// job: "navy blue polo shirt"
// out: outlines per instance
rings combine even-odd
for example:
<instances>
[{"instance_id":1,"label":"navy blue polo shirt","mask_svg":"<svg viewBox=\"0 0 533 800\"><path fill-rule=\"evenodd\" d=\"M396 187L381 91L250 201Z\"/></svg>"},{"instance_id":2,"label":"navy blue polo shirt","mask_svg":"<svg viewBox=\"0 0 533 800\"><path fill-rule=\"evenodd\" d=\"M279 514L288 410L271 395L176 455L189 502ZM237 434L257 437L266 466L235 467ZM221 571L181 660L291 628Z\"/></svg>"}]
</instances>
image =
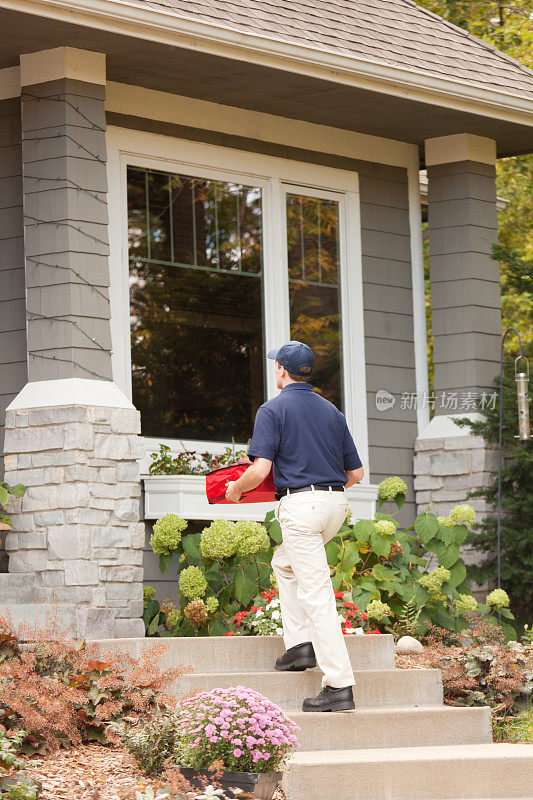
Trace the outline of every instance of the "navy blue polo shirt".
<instances>
[{"instance_id":1,"label":"navy blue polo shirt","mask_svg":"<svg viewBox=\"0 0 533 800\"><path fill-rule=\"evenodd\" d=\"M309 383L292 383L285 386L278 396L261 405L256 414L253 434L248 452L251 461L256 457L262 457L273 461L273 476L276 489L295 488L317 483L336 485L345 484L347 480L345 471L360 468L362 464L344 416L333 404L315 392Z\"/></svg>"}]
</instances>

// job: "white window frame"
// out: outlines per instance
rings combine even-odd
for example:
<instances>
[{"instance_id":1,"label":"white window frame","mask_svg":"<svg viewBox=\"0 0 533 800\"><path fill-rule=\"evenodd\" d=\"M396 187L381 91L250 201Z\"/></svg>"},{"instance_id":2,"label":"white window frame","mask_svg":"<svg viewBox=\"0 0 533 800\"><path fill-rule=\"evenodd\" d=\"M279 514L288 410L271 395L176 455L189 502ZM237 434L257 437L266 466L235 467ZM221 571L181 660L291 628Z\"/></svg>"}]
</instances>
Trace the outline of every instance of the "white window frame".
<instances>
[{"instance_id":1,"label":"white window frame","mask_svg":"<svg viewBox=\"0 0 533 800\"><path fill-rule=\"evenodd\" d=\"M263 240L264 344L266 352L290 339L289 290L287 261L285 192L305 194L338 201L340 218L340 270L344 411L363 463L368 466L368 441L364 338L360 209L358 175L354 172L184 140L145 132L110 126L106 135L108 158L107 164L110 247L110 296L113 379L127 396L132 398L130 332L127 198L127 165L136 166L256 186L263 190ZM220 453L231 443L145 437L146 456L141 463L141 473L148 473L149 453L166 443L174 453L183 448ZM266 390L269 399L277 394L273 369L267 370ZM370 482L367 469L363 483Z\"/></svg>"}]
</instances>

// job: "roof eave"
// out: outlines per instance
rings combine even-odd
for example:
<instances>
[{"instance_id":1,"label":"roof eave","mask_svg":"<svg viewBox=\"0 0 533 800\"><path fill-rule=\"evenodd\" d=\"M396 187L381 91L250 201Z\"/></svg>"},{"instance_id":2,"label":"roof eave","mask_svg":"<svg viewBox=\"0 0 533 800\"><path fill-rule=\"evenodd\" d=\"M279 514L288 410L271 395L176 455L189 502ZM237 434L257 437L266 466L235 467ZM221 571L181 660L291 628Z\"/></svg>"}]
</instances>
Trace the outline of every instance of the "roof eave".
<instances>
[{"instance_id":1,"label":"roof eave","mask_svg":"<svg viewBox=\"0 0 533 800\"><path fill-rule=\"evenodd\" d=\"M110 32L239 60L383 93L503 120L533 126L533 98L509 92L498 91L448 78L369 60L340 54L268 37L244 33L208 22L184 17L162 10L155 10L119 0L0 0L0 7L94 28L102 28Z\"/></svg>"}]
</instances>

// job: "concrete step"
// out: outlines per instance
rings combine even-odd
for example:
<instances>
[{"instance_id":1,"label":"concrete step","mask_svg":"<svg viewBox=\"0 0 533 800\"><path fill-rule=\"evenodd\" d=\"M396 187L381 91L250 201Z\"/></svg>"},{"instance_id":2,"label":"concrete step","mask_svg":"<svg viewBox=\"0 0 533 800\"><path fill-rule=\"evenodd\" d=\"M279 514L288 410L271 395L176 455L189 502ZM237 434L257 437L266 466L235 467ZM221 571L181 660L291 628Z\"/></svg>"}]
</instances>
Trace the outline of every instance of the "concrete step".
<instances>
[{"instance_id":1,"label":"concrete step","mask_svg":"<svg viewBox=\"0 0 533 800\"><path fill-rule=\"evenodd\" d=\"M0 608L7 603L32 603L35 599L35 575L26 573L0 573Z\"/></svg>"},{"instance_id":2,"label":"concrete step","mask_svg":"<svg viewBox=\"0 0 533 800\"><path fill-rule=\"evenodd\" d=\"M8 613L15 627L22 625L31 628L36 628L44 632L53 624L63 629L71 628L75 633L76 627L75 611L77 607L73 604L24 603L5 603L0 600L0 614Z\"/></svg>"},{"instance_id":3,"label":"concrete step","mask_svg":"<svg viewBox=\"0 0 533 800\"><path fill-rule=\"evenodd\" d=\"M489 707L469 708L456 708L448 706L423 707L394 707L379 709L363 708L336 714L295 712L291 710L287 712L301 729L298 736L302 751L324 751L348 748L353 749L388 748L488 743L492 742L491 714Z\"/></svg>"},{"instance_id":4,"label":"concrete step","mask_svg":"<svg viewBox=\"0 0 533 800\"><path fill-rule=\"evenodd\" d=\"M376 708L404 706L437 706L442 704L443 696L441 670L397 669L389 670L355 670L354 700L357 708ZM310 670L300 673L288 673L282 672L200 673L196 672L182 676L170 689L176 696L180 697L195 690L200 691L241 685L259 692L284 709L301 709L301 703L305 697L316 696L321 689L321 673L316 670Z\"/></svg>"},{"instance_id":5,"label":"concrete step","mask_svg":"<svg viewBox=\"0 0 533 800\"><path fill-rule=\"evenodd\" d=\"M533 746L518 744L462 744L445 746L345 750L314 752L298 752L290 761L282 783L286 796L292 800L395 800L477 800L506 800L533 797Z\"/></svg>"},{"instance_id":6,"label":"concrete step","mask_svg":"<svg viewBox=\"0 0 533 800\"><path fill-rule=\"evenodd\" d=\"M181 637L164 639L167 650L161 657L161 664L163 668L179 664L192 665L197 673L206 673L214 670L225 673L240 673L273 671L276 658L285 652L282 637L268 637L237 636L235 637ZM345 636L353 668L357 670L394 669L394 644L392 635L383 635ZM110 653L116 652L127 653L135 658L139 658L142 651L160 645L162 640L157 638L141 639L125 639L116 640L98 640L101 650Z\"/></svg>"}]
</instances>

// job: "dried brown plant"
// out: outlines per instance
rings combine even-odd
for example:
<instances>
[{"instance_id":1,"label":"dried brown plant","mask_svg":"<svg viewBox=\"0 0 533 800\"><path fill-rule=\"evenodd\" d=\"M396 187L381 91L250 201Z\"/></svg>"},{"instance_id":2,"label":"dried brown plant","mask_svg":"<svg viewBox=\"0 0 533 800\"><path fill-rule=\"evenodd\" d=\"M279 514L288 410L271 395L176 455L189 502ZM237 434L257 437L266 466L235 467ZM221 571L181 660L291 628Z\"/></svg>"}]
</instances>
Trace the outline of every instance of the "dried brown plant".
<instances>
[{"instance_id":1,"label":"dried brown plant","mask_svg":"<svg viewBox=\"0 0 533 800\"><path fill-rule=\"evenodd\" d=\"M104 739L108 722L128 716L138 718L149 714L159 707L175 707L176 700L163 694L163 688L191 669L180 665L162 670L159 665L167 645L161 643L146 649L138 661L126 655L100 654L96 644L68 640L68 634L53 618L47 631L31 628L15 629L9 616L0 616L0 726L6 729L25 730L28 735L22 750L27 753L56 748L63 744L79 744L83 741ZM26 643L20 647L21 637Z\"/></svg>"}]
</instances>

